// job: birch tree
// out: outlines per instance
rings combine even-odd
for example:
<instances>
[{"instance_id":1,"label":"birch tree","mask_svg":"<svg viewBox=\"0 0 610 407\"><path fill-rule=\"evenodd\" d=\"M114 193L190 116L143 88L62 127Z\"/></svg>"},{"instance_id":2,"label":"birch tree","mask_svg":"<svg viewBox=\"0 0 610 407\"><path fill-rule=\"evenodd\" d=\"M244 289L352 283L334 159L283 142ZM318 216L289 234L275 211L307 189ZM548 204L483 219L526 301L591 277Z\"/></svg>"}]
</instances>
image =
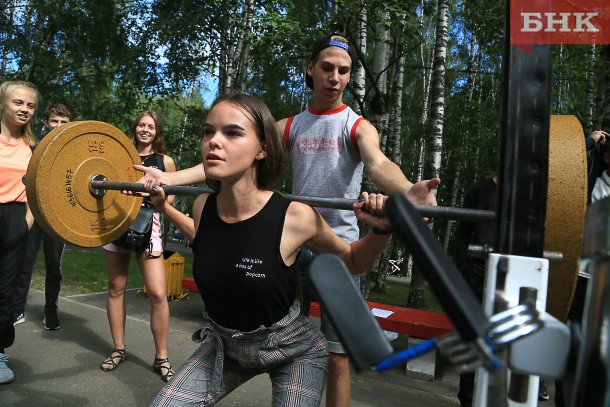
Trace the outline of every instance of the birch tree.
<instances>
[{"instance_id":1,"label":"birch tree","mask_svg":"<svg viewBox=\"0 0 610 407\"><path fill-rule=\"evenodd\" d=\"M418 24L422 39L418 48L418 58L422 69L421 84L421 109L418 113L418 129L425 129L429 118L429 104L430 88L432 69L431 70L433 53L428 50L433 47L424 40L427 38L434 38L434 29L434 25L428 34L426 28L424 8L424 2L421 0L418 16ZM418 134L415 138L417 152L415 156L415 168L413 172L412 181L422 180L424 172L424 165L426 153L426 140L423 134ZM406 274L412 276L413 265L412 256L408 254L405 262Z\"/></svg>"},{"instance_id":2,"label":"birch tree","mask_svg":"<svg viewBox=\"0 0 610 407\"><path fill-rule=\"evenodd\" d=\"M457 164L450 191L449 206L454 207L458 206L459 199L461 196L459 189L462 182L462 173L467 164L465 157L467 157L466 150L477 144L472 142L473 138L471 133L473 128L476 132L476 127L471 125L472 121L476 120L476 117L465 115L460 118L460 124L459 128L462 135L460 142L458 157L456 158ZM475 35L464 32L462 35L466 37L470 34L470 39L467 49L467 59L465 68L466 72L466 81L463 93L461 108L466 112L471 112L471 106L473 102L473 98L475 86L479 70L478 61L480 61L479 44ZM444 249L448 250L454 227L456 222L453 220L448 220L445 232Z\"/></svg>"},{"instance_id":3,"label":"birch tree","mask_svg":"<svg viewBox=\"0 0 610 407\"><path fill-rule=\"evenodd\" d=\"M380 21L376 27L375 43L372 68L372 73L374 80L373 86L371 88L371 106L369 119L376 127L380 137L381 146L383 145L387 130L388 114L389 116L387 99L388 93L388 87L387 82L388 78L389 56L389 44L388 13L384 12L381 16Z\"/></svg>"},{"instance_id":4,"label":"birch tree","mask_svg":"<svg viewBox=\"0 0 610 407\"><path fill-rule=\"evenodd\" d=\"M431 86L431 98L432 102L431 111L431 130L429 140L429 153L425 168L424 178L428 179L438 177L441 164L442 141L444 121L444 110L445 98L444 94L445 80L445 65L447 52L448 22L448 0L438 0L435 36L434 56ZM415 268L412 273L411 286L409 293L408 306L414 308L425 308L424 298L425 280L420 272Z\"/></svg>"},{"instance_id":5,"label":"birch tree","mask_svg":"<svg viewBox=\"0 0 610 407\"><path fill-rule=\"evenodd\" d=\"M588 48L586 78L586 91L585 122L584 127L585 135L589 135L593 130L593 120L595 97L594 89L595 75L593 68L595 65L596 50L595 44L591 44Z\"/></svg>"},{"instance_id":6,"label":"birch tree","mask_svg":"<svg viewBox=\"0 0 610 407\"><path fill-rule=\"evenodd\" d=\"M350 107L356 112L362 115L363 113L360 107L364 103L366 87L366 80L364 61L360 61L355 66L352 72L351 78L351 86L354 99ZM367 8L365 3L363 2L356 16L356 31L355 46L357 49L359 55L366 55L367 51Z\"/></svg>"}]
</instances>

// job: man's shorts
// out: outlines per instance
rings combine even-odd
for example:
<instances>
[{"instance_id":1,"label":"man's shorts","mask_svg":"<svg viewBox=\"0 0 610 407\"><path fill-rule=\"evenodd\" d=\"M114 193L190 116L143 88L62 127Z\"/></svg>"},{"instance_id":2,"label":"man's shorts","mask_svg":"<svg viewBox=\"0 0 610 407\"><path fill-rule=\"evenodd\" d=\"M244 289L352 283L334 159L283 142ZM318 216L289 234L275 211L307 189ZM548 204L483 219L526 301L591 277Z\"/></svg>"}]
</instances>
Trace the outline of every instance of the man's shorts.
<instances>
[{"instance_id":1,"label":"man's shorts","mask_svg":"<svg viewBox=\"0 0 610 407\"><path fill-rule=\"evenodd\" d=\"M310 287L307 275L307 270L315 255L312 251L306 248L302 248L298 258L298 268L300 276L302 293L302 314L308 316L309 314L310 303L317 300L313 291L312 287ZM345 354L346 352L334 327L324 309L321 310L321 324L320 328L328 343L328 349L330 353L341 354ZM352 278L357 288L360 288L360 275L352 275Z\"/></svg>"}]
</instances>

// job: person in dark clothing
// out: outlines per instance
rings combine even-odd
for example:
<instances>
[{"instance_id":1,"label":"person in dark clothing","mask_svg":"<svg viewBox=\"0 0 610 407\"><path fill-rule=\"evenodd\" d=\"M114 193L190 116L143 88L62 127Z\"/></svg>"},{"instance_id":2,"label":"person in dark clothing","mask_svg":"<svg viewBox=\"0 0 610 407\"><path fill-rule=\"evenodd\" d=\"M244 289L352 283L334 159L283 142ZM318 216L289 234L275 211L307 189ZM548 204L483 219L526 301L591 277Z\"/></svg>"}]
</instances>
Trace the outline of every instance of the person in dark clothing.
<instances>
[{"instance_id":1,"label":"person in dark clothing","mask_svg":"<svg viewBox=\"0 0 610 407\"><path fill-rule=\"evenodd\" d=\"M608 165L603 156L605 150L600 146L603 146L607 140L607 138L610 138L610 134L601 130L592 132L590 136L586 137L585 142L587 151L591 156L588 161L588 186L587 203L591 204L591 195L597 180L608 167Z\"/></svg>"},{"instance_id":2,"label":"person in dark clothing","mask_svg":"<svg viewBox=\"0 0 610 407\"><path fill-rule=\"evenodd\" d=\"M21 271L16 278L15 289L15 325L25 322L25 309L32 276L33 269L39 250L42 244L45 263L45 303L43 323L44 328L48 330L56 330L60 328L60 322L58 316L58 299L61 287L62 275L61 267L65 244L53 238L43 231L39 225L35 222L28 235L24 253L23 265ZM48 132L71 121L72 115L69 109L64 104L53 104L47 110L44 126Z\"/></svg>"},{"instance_id":3,"label":"person in dark clothing","mask_svg":"<svg viewBox=\"0 0 610 407\"><path fill-rule=\"evenodd\" d=\"M468 248L469 244L486 245L490 247L494 247L495 241L495 224L491 222L475 222L461 221L456 231L455 250L454 259L457 266L481 302L482 301L486 264L485 258L476 258L469 255ZM496 206L496 198L497 182L496 177L482 180L474 184L466 194L463 203L463 207L470 209L495 210Z\"/></svg>"},{"instance_id":4,"label":"person in dark clothing","mask_svg":"<svg viewBox=\"0 0 610 407\"><path fill-rule=\"evenodd\" d=\"M608 169L609 145L607 144L610 134L601 130L592 132L585 140L587 152L592 156L588 161L588 185L587 206L592 203L607 196L607 188L602 184L600 189L593 194L597 180L603 183L603 178L607 179L608 174L603 173ZM581 325L586 300L587 288L589 283L590 277L587 267L581 267L574 292L571 306L568 311L567 323L574 323ZM556 380L555 385L555 405L558 407L563 407L568 405L570 388L565 386L562 380Z\"/></svg>"},{"instance_id":5,"label":"person in dark clothing","mask_svg":"<svg viewBox=\"0 0 610 407\"><path fill-rule=\"evenodd\" d=\"M486 259L469 256L468 249L469 244L486 245L493 248L495 241L495 224L490 222L477 222L461 221L456 229L454 260L456 265L473 290L479 301L483 302L483 295L486 267ZM497 181L495 177L476 182L467 192L464 198L463 207L469 209L496 210ZM458 398L462 407L472 407L475 379L475 373L461 373L459 383Z\"/></svg>"},{"instance_id":6,"label":"person in dark clothing","mask_svg":"<svg viewBox=\"0 0 610 407\"><path fill-rule=\"evenodd\" d=\"M193 244L193 275L204 302L204 325L192 338L203 343L181 367L153 401L153 406L213 405L255 375L268 373L273 386L273 405L319 406L324 387L328 358L328 347L319 329L306 317L300 314L296 260L302 247L307 247L315 253L333 253L339 256L354 274L362 273L372 264L387 242L390 221L382 214L386 196L363 193L364 202L354 202L353 209L360 221L370 224L371 230L360 240L348 243L335 234L315 209L305 204L289 200L270 188L283 171L284 152L281 135L267 106L257 98L244 94L219 98L214 102L203 126L202 153L206 182L216 192L198 196L193 205L193 220L166 202L161 180L147 180L145 185L156 208L167 216Z\"/></svg>"},{"instance_id":7,"label":"person in dark clothing","mask_svg":"<svg viewBox=\"0 0 610 407\"><path fill-rule=\"evenodd\" d=\"M478 299L482 302L485 282L486 264L486 259L469 256L468 249L469 244L491 247L495 247L496 227L494 222L475 222L461 221L456 232L454 259L456 265L473 290ZM497 196L497 177L477 181L466 193L463 204L463 208L495 211ZM472 407L475 381L475 373L460 373L458 396L461 407ZM539 400L549 400L546 383L541 377L539 391Z\"/></svg>"}]
</instances>

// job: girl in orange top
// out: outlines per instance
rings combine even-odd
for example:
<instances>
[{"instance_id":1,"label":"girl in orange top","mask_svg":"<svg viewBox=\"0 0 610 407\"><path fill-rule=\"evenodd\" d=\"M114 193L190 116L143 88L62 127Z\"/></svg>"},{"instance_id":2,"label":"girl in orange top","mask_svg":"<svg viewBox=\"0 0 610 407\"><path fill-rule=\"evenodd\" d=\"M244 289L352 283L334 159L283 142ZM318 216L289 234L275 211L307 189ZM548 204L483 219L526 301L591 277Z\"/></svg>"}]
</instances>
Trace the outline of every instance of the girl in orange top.
<instances>
[{"instance_id":1,"label":"girl in orange top","mask_svg":"<svg viewBox=\"0 0 610 407\"><path fill-rule=\"evenodd\" d=\"M30 83L19 81L8 81L0 84L0 281L0 383L7 383L14 380L14 372L7 366L8 356L4 350L13 344L15 336L13 301L12 297L14 277L20 266L24 243L34 220L26 202L26 193L22 178L25 174L31 155L31 149L37 141L31 129L30 122L35 112L39 98L38 90Z\"/></svg>"}]
</instances>

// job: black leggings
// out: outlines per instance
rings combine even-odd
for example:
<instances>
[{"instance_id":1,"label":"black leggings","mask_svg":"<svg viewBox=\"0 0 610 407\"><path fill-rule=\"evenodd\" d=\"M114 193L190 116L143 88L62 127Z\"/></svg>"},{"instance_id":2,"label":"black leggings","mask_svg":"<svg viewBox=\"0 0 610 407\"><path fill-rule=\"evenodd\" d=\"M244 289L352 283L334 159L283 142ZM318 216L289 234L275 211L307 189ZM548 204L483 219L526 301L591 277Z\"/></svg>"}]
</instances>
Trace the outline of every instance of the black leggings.
<instances>
[{"instance_id":1,"label":"black leggings","mask_svg":"<svg viewBox=\"0 0 610 407\"><path fill-rule=\"evenodd\" d=\"M0 352L14 343L15 331L13 324L14 320L14 307L13 300L15 277L16 273L21 267L23 256L23 246L26 240L28 228L25 219L25 204L16 202L0 204Z\"/></svg>"},{"instance_id":2,"label":"black leggings","mask_svg":"<svg viewBox=\"0 0 610 407\"><path fill-rule=\"evenodd\" d=\"M31 281L33 269L41 243L43 246L46 273L45 276L45 314L57 311L57 303L60 290L62 278L61 266L65 243L56 240L44 232L36 222L35 222L27 237L27 242L24 248L24 253L23 266L18 272L15 278L14 307L14 314L18 315L24 312Z\"/></svg>"}]
</instances>

